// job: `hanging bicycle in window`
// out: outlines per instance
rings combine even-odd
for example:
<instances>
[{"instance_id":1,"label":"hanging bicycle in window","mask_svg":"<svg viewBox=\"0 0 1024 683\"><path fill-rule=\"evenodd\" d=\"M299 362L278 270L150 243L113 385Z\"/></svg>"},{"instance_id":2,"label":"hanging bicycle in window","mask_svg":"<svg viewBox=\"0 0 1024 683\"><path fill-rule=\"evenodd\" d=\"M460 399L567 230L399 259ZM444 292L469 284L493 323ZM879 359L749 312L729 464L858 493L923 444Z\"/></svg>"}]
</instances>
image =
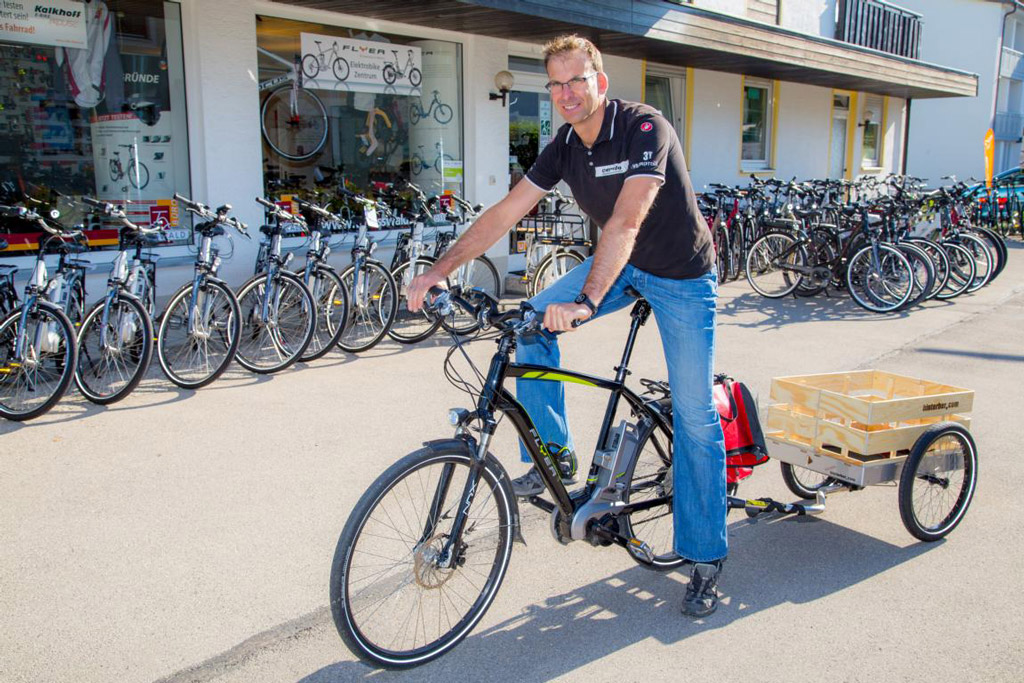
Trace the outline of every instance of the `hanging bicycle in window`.
<instances>
[{"instance_id":1,"label":"hanging bicycle in window","mask_svg":"<svg viewBox=\"0 0 1024 683\"><path fill-rule=\"evenodd\" d=\"M258 46L259 53L288 67L286 72L260 82L259 86L260 92L269 91L261 107L261 130L264 138L273 152L286 159L297 161L313 157L324 148L328 135L328 120L325 106L318 96L303 86L303 74L298 54L292 63Z\"/></svg>"}]
</instances>

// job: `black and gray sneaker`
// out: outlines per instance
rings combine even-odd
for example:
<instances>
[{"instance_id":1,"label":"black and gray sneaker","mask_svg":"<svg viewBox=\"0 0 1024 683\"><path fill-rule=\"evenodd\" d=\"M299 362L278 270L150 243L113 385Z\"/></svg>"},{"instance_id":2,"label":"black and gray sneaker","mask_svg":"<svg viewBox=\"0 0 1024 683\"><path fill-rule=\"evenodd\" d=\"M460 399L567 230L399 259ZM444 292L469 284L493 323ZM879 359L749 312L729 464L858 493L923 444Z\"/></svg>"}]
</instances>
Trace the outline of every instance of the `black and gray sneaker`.
<instances>
[{"instance_id":1,"label":"black and gray sneaker","mask_svg":"<svg viewBox=\"0 0 1024 683\"><path fill-rule=\"evenodd\" d=\"M514 494L519 497L528 497L538 495L544 492L545 488L543 480L535 465L533 466L522 476L511 481ZM561 475L561 482L568 487L576 483L577 461L574 453L565 446L556 451L556 459ZM553 444L549 444L549 449L554 451Z\"/></svg>"},{"instance_id":2,"label":"black and gray sneaker","mask_svg":"<svg viewBox=\"0 0 1024 683\"><path fill-rule=\"evenodd\" d=\"M717 609L719 596L716 588L721 572L724 559L706 563L694 563L691 569L690 582L687 588L682 607L683 614L697 618L705 617L713 613Z\"/></svg>"}]
</instances>

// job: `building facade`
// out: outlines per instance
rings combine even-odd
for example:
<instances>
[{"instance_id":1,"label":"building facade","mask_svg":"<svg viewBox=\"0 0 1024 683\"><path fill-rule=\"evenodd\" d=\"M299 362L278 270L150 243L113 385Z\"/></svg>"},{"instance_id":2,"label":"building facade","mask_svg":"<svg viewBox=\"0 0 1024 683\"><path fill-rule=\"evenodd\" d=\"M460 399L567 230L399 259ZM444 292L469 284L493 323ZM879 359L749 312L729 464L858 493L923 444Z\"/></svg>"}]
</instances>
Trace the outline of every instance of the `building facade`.
<instances>
[{"instance_id":1,"label":"building facade","mask_svg":"<svg viewBox=\"0 0 1024 683\"><path fill-rule=\"evenodd\" d=\"M215 206L231 202L237 215L252 226L264 220L254 196L290 196L339 186L372 193L403 178L431 193L454 192L484 206L499 200L561 124L545 90L541 46L547 38L571 30L591 38L603 51L613 97L646 101L662 109L679 130L697 189L710 182L746 183L751 175L810 178L895 173L903 168L909 100L915 114L932 98L972 100L982 86L970 71L929 64L902 53L921 27L874 0L710 0L691 3L656 0L474 0L470 1L240 0L110 0L79 3L62 0L53 4L83 9L90 19L70 49L51 36L48 43L0 32L0 71L8 90L0 132L6 182L30 192L60 192L55 202L86 194L128 204L138 222L164 224L175 243L160 248L163 258L159 286L166 295L189 274L189 222L172 199L174 191ZM222 273L237 284L251 272L256 246L238 239ZM98 278L104 278L116 237L107 225L90 223ZM877 14L877 32L837 39L854 7ZM523 257L507 242L488 252L502 271L521 267ZM503 98L494 81L499 72L509 72L515 81ZM68 220L91 220L68 202ZM31 244L11 241L13 254L27 254ZM304 107L304 125L294 125L296 107ZM39 28L44 19L28 18L24 26ZM383 230L384 252L395 231Z\"/></svg>"}]
</instances>

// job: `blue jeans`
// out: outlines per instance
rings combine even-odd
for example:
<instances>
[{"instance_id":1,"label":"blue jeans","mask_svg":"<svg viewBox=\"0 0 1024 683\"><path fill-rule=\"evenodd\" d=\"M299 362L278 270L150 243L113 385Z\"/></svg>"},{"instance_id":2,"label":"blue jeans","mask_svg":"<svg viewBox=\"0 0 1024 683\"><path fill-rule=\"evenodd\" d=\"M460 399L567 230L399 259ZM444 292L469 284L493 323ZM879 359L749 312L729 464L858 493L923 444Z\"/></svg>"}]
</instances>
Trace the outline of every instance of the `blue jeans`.
<instances>
[{"instance_id":1,"label":"blue jeans","mask_svg":"<svg viewBox=\"0 0 1024 683\"><path fill-rule=\"evenodd\" d=\"M650 302L661 336L672 394L674 443L673 484L674 552L694 562L708 562L727 556L725 451L723 434L712 394L717 287L715 270L695 279L679 280L658 277L627 264L600 304L594 318L625 308L636 300L626 291L629 286ZM574 448L566 416L564 386L561 382L517 379L517 397L532 418L542 439ZM593 259L588 259L529 301L541 312L551 303L572 302L584 286ZM557 341L536 334L531 340L519 340L516 361L558 367L561 359ZM530 462L525 448L520 443L522 460Z\"/></svg>"}]
</instances>

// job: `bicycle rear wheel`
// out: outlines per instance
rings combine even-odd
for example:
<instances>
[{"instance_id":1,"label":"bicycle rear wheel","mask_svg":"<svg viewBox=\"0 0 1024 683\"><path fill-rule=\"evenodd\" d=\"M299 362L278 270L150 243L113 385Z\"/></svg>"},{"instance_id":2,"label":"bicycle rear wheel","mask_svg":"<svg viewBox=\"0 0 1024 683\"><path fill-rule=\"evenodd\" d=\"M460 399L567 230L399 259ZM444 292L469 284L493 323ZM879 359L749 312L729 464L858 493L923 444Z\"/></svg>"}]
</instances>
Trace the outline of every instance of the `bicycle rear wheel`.
<instances>
[{"instance_id":1,"label":"bicycle rear wheel","mask_svg":"<svg viewBox=\"0 0 1024 683\"><path fill-rule=\"evenodd\" d=\"M303 354L310 343L316 327L316 308L310 291L299 278L289 272L281 271L274 276L268 293L268 277L264 275L256 276L243 285L237 295L241 312L241 327L236 359L244 368L259 374L274 373L290 367Z\"/></svg>"},{"instance_id":2,"label":"bicycle rear wheel","mask_svg":"<svg viewBox=\"0 0 1024 683\"><path fill-rule=\"evenodd\" d=\"M160 320L157 336L157 356L165 375L177 386L187 389L198 389L210 383L222 374L235 356L239 341L240 311L237 299L227 286L219 282L208 281L200 285L197 296L194 301L192 295L193 284L186 284L172 297Z\"/></svg>"},{"instance_id":3,"label":"bicycle rear wheel","mask_svg":"<svg viewBox=\"0 0 1024 683\"><path fill-rule=\"evenodd\" d=\"M490 455L480 466L464 444L432 446L410 453L389 468L364 493L350 515L339 538L331 569L330 596L333 619L344 644L359 658L389 668L409 668L437 658L458 644L482 618L500 587L511 555L515 521L514 502L507 476L500 464ZM460 545L445 553L455 518L463 512L467 516ZM461 511L467 484L477 467L479 477L470 507Z\"/></svg>"},{"instance_id":4,"label":"bicycle rear wheel","mask_svg":"<svg viewBox=\"0 0 1024 683\"><path fill-rule=\"evenodd\" d=\"M480 256L458 268L450 277L452 284L460 286L464 291L468 289L480 289L496 299L500 297L500 281L497 269L487 257ZM460 335L467 335L476 331L480 325L479 321L468 314L457 306L452 315L442 319L441 324L450 332Z\"/></svg>"},{"instance_id":5,"label":"bicycle rear wheel","mask_svg":"<svg viewBox=\"0 0 1024 683\"><path fill-rule=\"evenodd\" d=\"M803 276L793 268L802 268L807 265L808 257L805 247L788 234L779 232L765 234L753 244L747 255L745 267L747 281L757 293L767 298L781 298L793 292L801 283Z\"/></svg>"},{"instance_id":6,"label":"bicycle rear wheel","mask_svg":"<svg viewBox=\"0 0 1024 683\"><path fill-rule=\"evenodd\" d=\"M672 510L673 483L672 462L673 438L667 430L652 426L640 439L637 448L637 455L626 475L624 499L628 503L638 503L661 497L667 498L666 504L619 517L621 532L630 538L646 543L653 555L653 561L650 565L637 561L642 566L662 571L670 570L680 566L686 561L674 552L674 524Z\"/></svg>"},{"instance_id":7,"label":"bicycle rear wheel","mask_svg":"<svg viewBox=\"0 0 1024 683\"><path fill-rule=\"evenodd\" d=\"M396 316L398 300L397 286L389 271L381 264L375 261L368 261L360 267L357 284L355 265L350 265L340 276L349 296L349 317L342 335L338 343L343 350L350 352L360 352L368 350L381 341L386 335Z\"/></svg>"},{"instance_id":8,"label":"bicycle rear wheel","mask_svg":"<svg viewBox=\"0 0 1024 683\"><path fill-rule=\"evenodd\" d=\"M137 299L121 296L107 306L105 300L94 306L85 319L79 332L78 343L79 350L74 379L79 391L91 402L104 405L119 401L132 392L146 374L152 359L154 343L152 321L142 304ZM104 324L104 311L108 317Z\"/></svg>"},{"instance_id":9,"label":"bicycle rear wheel","mask_svg":"<svg viewBox=\"0 0 1024 683\"><path fill-rule=\"evenodd\" d=\"M15 421L22 421L41 416L53 407L65 393L72 380L77 360L75 333L66 315L57 307L45 302L38 302L27 314L24 332L22 354L16 354L16 347L20 334L22 308L15 309L0 324L0 416Z\"/></svg>"},{"instance_id":10,"label":"bicycle rear wheel","mask_svg":"<svg viewBox=\"0 0 1024 683\"><path fill-rule=\"evenodd\" d=\"M328 120L326 110L321 100L309 90L300 88L295 91L295 109L291 105L292 85L286 85L272 91L264 101L261 111L261 127L264 138L270 148L281 157L292 160L304 160L316 155L325 146L328 135Z\"/></svg>"},{"instance_id":11,"label":"bicycle rear wheel","mask_svg":"<svg viewBox=\"0 0 1024 683\"><path fill-rule=\"evenodd\" d=\"M949 276L945 288L938 293L935 297L944 300L954 298L967 291L975 279L976 263L971 253L958 243L947 241L940 244L946 253L949 264Z\"/></svg>"},{"instance_id":12,"label":"bicycle rear wheel","mask_svg":"<svg viewBox=\"0 0 1024 683\"><path fill-rule=\"evenodd\" d=\"M298 360L306 362L320 358L334 348L343 334L349 308L348 293L340 277L331 267L321 267L314 270L310 279L309 288L316 306L316 326L309 345Z\"/></svg>"}]
</instances>

